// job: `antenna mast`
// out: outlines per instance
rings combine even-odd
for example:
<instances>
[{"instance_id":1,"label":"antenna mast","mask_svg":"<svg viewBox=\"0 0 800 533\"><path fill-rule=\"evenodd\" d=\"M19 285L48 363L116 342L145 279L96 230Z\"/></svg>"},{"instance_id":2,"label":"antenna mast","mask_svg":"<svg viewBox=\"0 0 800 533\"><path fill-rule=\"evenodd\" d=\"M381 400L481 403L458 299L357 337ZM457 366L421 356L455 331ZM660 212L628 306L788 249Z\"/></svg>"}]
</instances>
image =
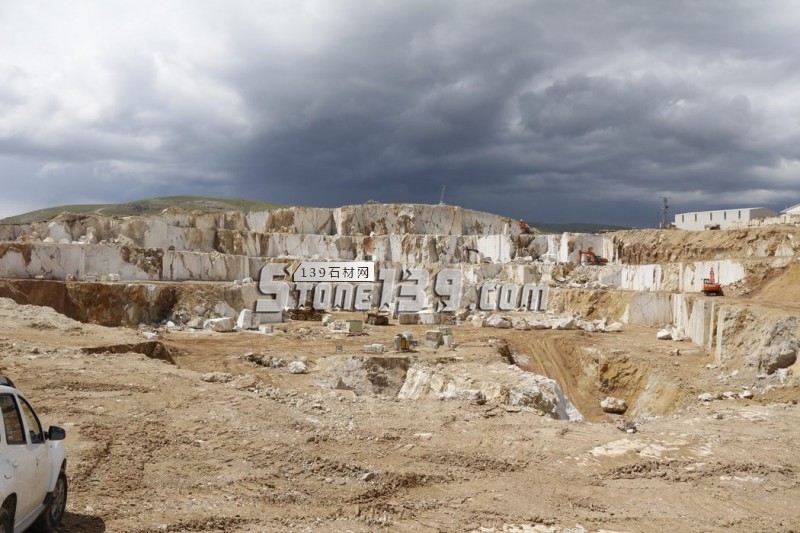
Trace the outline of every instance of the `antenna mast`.
<instances>
[{"instance_id":1,"label":"antenna mast","mask_svg":"<svg viewBox=\"0 0 800 533\"><path fill-rule=\"evenodd\" d=\"M660 224L660 229L665 229L669 228L669 221L668 217L669 205L668 201L671 197L666 196L662 197L663 203L661 219Z\"/></svg>"},{"instance_id":2,"label":"antenna mast","mask_svg":"<svg viewBox=\"0 0 800 533\"><path fill-rule=\"evenodd\" d=\"M447 184L443 185L441 194L440 199L439 205L444 205L444 201L443 201L446 185Z\"/></svg>"}]
</instances>

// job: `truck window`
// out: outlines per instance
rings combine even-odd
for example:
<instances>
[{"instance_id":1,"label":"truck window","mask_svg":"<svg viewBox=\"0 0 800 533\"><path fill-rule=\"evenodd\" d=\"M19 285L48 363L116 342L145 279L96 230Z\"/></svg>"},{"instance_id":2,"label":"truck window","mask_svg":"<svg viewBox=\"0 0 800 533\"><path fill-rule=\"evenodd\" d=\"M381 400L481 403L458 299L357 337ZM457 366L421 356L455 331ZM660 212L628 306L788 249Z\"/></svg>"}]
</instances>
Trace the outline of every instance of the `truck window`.
<instances>
[{"instance_id":1,"label":"truck window","mask_svg":"<svg viewBox=\"0 0 800 533\"><path fill-rule=\"evenodd\" d=\"M45 440L41 425L35 413L30 405L24 398L20 398L20 405L23 417L24 417L30 438L30 442L33 444L38 443L43 443Z\"/></svg>"},{"instance_id":2,"label":"truck window","mask_svg":"<svg viewBox=\"0 0 800 533\"><path fill-rule=\"evenodd\" d=\"M1 409L5 428L5 432L7 443L11 445L26 444L26 440L24 434L21 416L14 399L13 395L9 394L0 394L0 411Z\"/></svg>"}]
</instances>

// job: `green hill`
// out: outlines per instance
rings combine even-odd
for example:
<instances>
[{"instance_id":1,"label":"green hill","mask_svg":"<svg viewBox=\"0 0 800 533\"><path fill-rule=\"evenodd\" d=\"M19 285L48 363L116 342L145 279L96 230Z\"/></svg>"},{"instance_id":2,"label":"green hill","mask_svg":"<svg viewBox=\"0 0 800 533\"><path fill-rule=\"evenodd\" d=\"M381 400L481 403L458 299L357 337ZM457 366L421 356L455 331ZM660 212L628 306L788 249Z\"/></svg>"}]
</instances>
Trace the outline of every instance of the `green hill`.
<instances>
[{"instance_id":1,"label":"green hill","mask_svg":"<svg viewBox=\"0 0 800 533\"><path fill-rule=\"evenodd\" d=\"M89 204L63 205L33 211L0 220L0 223L9 224L29 223L33 222L51 220L63 212L68 212L78 214L97 214L107 216L124 216L157 214L168 208L176 208L189 211L214 212L223 211L252 211L276 209L286 206L280 204L255 200L200 197L201 196L169 196L138 200L130 202L117 204Z\"/></svg>"}]
</instances>

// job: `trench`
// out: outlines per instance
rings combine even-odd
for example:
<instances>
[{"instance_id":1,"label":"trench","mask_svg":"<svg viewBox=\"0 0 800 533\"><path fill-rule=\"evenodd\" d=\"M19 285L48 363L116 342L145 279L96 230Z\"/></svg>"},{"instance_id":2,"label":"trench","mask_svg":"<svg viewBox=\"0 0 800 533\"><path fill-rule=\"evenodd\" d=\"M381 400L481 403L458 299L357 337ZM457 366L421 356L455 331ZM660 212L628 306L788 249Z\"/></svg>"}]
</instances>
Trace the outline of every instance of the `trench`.
<instances>
[{"instance_id":1,"label":"trench","mask_svg":"<svg viewBox=\"0 0 800 533\"><path fill-rule=\"evenodd\" d=\"M80 350L86 354L113 354L138 353L153 359L161 360L169 363L175 366L175 362L168 347L158 341L146 341L148 342L107 345L92 347L85 347Z\"/></svg>"}]
</instances>

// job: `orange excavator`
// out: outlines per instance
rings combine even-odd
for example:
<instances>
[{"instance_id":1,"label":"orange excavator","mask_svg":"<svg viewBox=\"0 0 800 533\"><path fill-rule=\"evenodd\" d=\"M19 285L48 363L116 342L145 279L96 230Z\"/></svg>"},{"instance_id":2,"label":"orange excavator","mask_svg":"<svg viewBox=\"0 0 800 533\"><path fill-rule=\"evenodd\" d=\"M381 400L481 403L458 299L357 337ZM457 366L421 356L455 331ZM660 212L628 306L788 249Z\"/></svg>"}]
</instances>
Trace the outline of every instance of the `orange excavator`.
<instances>
[{"instance_id":1,"label":"orange excavator","mask_svg":"<svg viewBox=\"0 0 800 533\"><path fill-rule=\"evenodd\" d=\"M589 264L597 265L602 266L608 263L608 259L603 257L598 256L593 252L593 247L589 247L587 251L579 250L579 264L583 264L583 256L587 256Z\"/></svg>"},{"instance_id":2,"label":"orange excavator","mask_svg":"<svg viewBox=\"0 0 800 533\"><path fill-rule=\"evenodd\" d=\"M713 295L722 296L723 292L721 286L721 284L715 281L715 273L713 267L710 269L710 273L709 278L703 279L703 287L702 291L704 295L708 296Z\"/></svg>"}]
</instances>

